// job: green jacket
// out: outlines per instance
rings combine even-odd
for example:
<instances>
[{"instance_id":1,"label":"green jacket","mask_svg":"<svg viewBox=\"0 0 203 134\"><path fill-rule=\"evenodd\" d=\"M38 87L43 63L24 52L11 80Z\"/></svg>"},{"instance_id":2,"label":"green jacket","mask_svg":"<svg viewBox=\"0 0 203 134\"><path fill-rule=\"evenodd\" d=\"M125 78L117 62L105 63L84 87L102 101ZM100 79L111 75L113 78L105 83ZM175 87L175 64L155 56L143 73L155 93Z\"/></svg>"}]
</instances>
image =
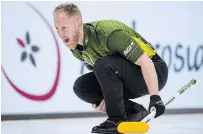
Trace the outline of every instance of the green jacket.
<instances>
[{"instance_id":1,"label":"green jacket","mask_svg":"<svg viewBox=\"0 0 203 134\"><path fill-rule=\"evenodd\" d=\"M103 21L98 21L87 23L84 24L84 32L85 36L84 41L83 47L84 45L84 49L83 51L79 51L78 49L71 50L71 51L76 58L93 67L95 63L100 57L105 56L106 56L115 52L119 53L121 55L133 63L135 63L138 58L145 52L150 58L157 53L156 52L150 43L149 43L143 38L135 31L126 25L121 22L113 20L101 20Z\"/></svg>"}]
</instances>

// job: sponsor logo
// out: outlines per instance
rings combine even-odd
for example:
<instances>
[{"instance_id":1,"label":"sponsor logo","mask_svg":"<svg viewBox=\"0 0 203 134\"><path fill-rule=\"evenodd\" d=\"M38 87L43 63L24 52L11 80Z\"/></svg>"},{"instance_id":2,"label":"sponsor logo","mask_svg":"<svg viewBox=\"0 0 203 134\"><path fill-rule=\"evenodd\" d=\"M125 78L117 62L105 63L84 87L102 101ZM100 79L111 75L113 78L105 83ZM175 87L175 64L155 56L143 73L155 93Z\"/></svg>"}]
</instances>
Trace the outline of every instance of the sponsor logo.
<instances>
[{"instance_id":1,"label":"sponsor logo","mask_svg":"<svg viewBox=\"0 0 203 134\"><path fill-rule=\"evenodd\" d=\"M126 56L132 49L132 47L134 44L134 42L132 42L124 51L124 55Z\"/></svg>"},{"instance_id":2,"label":"sponsor logo","mask_svg":"<svg viewBox=\"0 0 203 134\"><path fill-rule=\"evenodd\" d=\"M31 44L31 37L29 33L30 32L26 32L25 41L19 38L16 38L17 41L20 47L21 46L23 50L23 52L21 54L21 62L24 62L29 56L29 59L32 64L32 65L36 67L36 61L34 57L34 54L38 52L40 49L37 45L35 45ZM26 47L27 48L31 49L31 51L27 51Z\"/></svg>"},{"instance_id":3,"label":"sponsor logo","mask_svg":"<svg viewBox=\"0 0 203 134\"><path fill-rule=\"evenodd\" d=\"M49 23L41 13L33 6L28 3L29 4L21 5L23 9L24 7L25 12L28 12L33 15L36 19L37 24L42 24L46 27L42 27L46 29L47 29L47 33L49 33L49 37L48 35L44 35L41 37L39 37L43 35L39 35L36 34L31 36L30 32L31 33L35 33L33 29L33 27L37 27L38 26L34 26L29 23L22 23L21 19L15 20L15 25L9 25L9 27L20 27L22 28L17 31L15 31L15 34L9 33L10 37L10 39L6 38L8 43L13 43L13 42L17 44L22 48L20 52L17 50L14 52L19 53L21 62L18 63L27 62L28 62L36 69L41 69L36 67L38 66L36 65L44 66L38 62L39 63L36 62L40 60L35 57L37 56L41 56L36 54L40 51L40 53L44 53L44 51L41 51L39 46L44 45L36 42L40 42L42 38L43 40L44 44L46 41L43 39L50 39L55 47L54 51L56 51L56 70L53 71L54 73L53 83L50 84L50 86L45 93L32 93L28 91L24 91L30 89L24 89L23 90L22 85L17 85L15 80L14 78L14 74L10 74L7 68L2 65L1 66L2 72L4 76L10 85L17 93L26 98L31 100L38 101L45 101L50 99L54 95L56 91L58 86L61 68L61 63L59 45L53 30L50 24ZM15 69L24 75L21 76L17 76L25 83L29 81L22 77L25 75L31 75L28 73L22 72L25 70L21 70L18 68L19 70ZM21 17L29 17L31 16L25 16L29 14L22 14L18 12L13 12L14 16ZM19 35L25 30L26 30L24 38L19 38ZM6 5L12 7L12 3L11 5ZM29 69L25 71L30 71ZM20 7L16 7L17 9ZM28 82L32 83L31 81ZM26 20L29 21L29 19ZM49 67L48 64L47 67ZM12 16L11 19L12 21ZM6 45L8 44L3 44Z\"/></svg>"}]
</instances>

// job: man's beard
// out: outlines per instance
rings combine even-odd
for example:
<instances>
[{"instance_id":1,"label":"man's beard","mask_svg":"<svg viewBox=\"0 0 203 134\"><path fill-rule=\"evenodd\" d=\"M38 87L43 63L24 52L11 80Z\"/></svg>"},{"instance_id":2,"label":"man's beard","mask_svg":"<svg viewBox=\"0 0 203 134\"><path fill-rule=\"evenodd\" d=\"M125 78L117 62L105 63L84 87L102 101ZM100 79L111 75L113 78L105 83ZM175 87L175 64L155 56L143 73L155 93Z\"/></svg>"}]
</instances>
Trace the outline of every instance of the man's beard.
<instances>
[{"instance_id":1,"label":"man's beard","mask_svg":"<svg viewBox=\"0 0 203 134\"><path fill-rule=\"evenodd\" d=\"M73 44L76 48L77 43L78 45L79 39L79 31L75 32L75 33L73 37Z\"/></svg>"},{"instance_id":2,"label":"man's beard","mask_svg":"<svg viewBox=\"0 0 203 134\"><path fill-rule=\"evenodd\" d=\"M69 46L70 49L75 49L79 41L79 30L77 31L73 34L72 39Z\"/></svg>"}]
</instances>

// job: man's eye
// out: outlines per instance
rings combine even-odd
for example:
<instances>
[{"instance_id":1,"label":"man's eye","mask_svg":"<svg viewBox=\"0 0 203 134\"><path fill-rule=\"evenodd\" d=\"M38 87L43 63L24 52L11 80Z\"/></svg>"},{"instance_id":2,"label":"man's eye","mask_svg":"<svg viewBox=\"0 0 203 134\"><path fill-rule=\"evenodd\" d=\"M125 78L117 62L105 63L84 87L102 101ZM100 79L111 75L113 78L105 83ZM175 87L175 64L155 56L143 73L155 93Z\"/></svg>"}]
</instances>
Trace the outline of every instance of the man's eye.
<instances>
[{"instance_id":1,"label":"man's eye","mask_svg":"<svg viewBox=\"0 0 203 134\"><path fill-rule=\"evenodd\" d=\"M62 27L62 30L64 30L68 27Z\"/></svg>"}]
</instances>

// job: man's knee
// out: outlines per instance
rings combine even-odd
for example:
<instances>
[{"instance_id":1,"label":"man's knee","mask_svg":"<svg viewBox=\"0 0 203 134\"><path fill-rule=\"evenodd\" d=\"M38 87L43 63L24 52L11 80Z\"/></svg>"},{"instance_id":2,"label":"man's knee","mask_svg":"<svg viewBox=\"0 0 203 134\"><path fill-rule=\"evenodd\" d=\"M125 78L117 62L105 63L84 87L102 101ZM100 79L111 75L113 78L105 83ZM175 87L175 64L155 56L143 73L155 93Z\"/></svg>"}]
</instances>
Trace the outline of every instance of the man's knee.
<instances>
[{"instance_id":1,"label":"man's knee","mask_svg":"<svg viewBox=\"0 0 203 134\"><path fill-rule=\"evenodd\" d=\"M101 102L100 101L102 100L102 95L99 94L101 93L98 93L90 88L91 87L85 87L87 86L84 80L85 78L82 77L84 76L80 76L74 83L73 88L74 92L78 97L79 98L85 102L93 104L93 103L97 104Z\"/></svg>"},{"instance_id":2,"label":"man's knee","mask_svg":"<svg viewBox=\"0 0 203 134\"><path fill-rule=\"evenodd\" d=\"M79 97L81 97L82 92L84 92L82 86L82 77L78 77L80 78L77 78L73 85L73 90L75 94Z\"/></svg>"}]
</instances>

